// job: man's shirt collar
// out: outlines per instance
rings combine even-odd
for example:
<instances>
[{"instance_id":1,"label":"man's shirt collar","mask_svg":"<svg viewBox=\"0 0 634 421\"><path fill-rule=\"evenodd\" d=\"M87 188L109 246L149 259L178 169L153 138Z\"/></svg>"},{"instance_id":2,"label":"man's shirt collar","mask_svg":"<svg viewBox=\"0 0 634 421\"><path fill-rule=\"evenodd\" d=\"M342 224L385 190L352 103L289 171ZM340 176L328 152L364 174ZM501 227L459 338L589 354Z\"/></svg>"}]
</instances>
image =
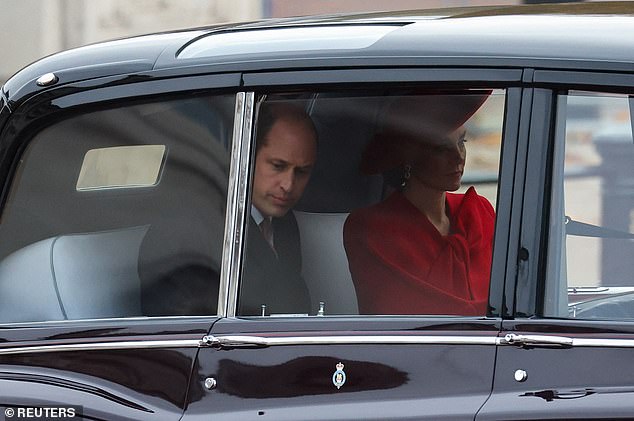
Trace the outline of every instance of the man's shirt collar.
<instances>
[{"instance_id":1,"label":"man's shirt collar","mask_svg":"<svg viewBox=\"0 0 634 421\"><path fill-rule=\"evenodd\" d=\"M251 215L257 225L259 226L264 219L264 217L261 213L256 207L252 205L251 208Z\"/></svg>"}]
</instances>

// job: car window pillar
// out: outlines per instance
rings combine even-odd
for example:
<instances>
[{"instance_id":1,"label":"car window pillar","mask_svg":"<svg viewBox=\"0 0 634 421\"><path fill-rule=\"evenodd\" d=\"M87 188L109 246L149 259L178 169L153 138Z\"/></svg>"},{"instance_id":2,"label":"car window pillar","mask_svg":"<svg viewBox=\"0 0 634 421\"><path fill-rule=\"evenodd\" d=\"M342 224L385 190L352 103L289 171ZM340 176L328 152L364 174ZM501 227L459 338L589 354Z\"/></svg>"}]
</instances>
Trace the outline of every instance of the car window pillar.
<instances>
[{"instance_id":1,"label":"car window pillar","mask_svg":"<svg viewBox=\"0 0 634 421\"><path fill-rule=\"evenodd\" d=\"M254 92L239 92L236 96L236 101L231 160L223 252L218 307L218 314L222 317L235 317L238 289L238 281L242 264L242 248L248 213L246 207L248 200L249 165L251 153L252 126L254 118L255 96Z\"/></svg>"}]
</instances>

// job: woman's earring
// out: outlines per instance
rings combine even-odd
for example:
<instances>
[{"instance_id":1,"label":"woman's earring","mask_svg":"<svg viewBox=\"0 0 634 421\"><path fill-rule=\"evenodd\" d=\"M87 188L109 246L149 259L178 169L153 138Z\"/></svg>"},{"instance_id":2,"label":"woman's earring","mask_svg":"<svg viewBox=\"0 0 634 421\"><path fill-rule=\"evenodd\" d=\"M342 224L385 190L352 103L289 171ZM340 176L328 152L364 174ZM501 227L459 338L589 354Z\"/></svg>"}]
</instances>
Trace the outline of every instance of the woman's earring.
<instances>
[{"instance_id":1,"label":"woman's earring","mask_svg":"<svg viewBox=\"0 0 634 421\"><path fill-rule=\"evenodd\" d=\"M407 164L406 164L404 168L401 185L402 190L406 189L409 180L411 176L411 165Z\"/></svg>"}]
</instances>

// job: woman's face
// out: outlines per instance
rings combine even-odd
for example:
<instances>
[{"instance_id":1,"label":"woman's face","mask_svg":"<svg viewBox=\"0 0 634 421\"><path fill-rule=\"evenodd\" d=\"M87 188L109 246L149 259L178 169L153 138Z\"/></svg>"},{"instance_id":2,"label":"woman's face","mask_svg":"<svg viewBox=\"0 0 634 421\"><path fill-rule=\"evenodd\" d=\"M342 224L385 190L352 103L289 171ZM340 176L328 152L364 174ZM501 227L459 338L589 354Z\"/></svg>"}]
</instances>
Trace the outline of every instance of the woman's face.
<instances>
[{"instance_id":1,"label":"woman's face","mask_svg":"<svg viewBox=\"0 0 634 421\"><path fill-rule=\"evenodd\" d=\"M462 126L442 138L436 139L432 142L418 142L413 151L411 167L412 165L410 183L418 183L434 190L443 191L456 191L460 186L465 164L466 154L465 141L466 129Z\"/></svg>"}]
</instances>

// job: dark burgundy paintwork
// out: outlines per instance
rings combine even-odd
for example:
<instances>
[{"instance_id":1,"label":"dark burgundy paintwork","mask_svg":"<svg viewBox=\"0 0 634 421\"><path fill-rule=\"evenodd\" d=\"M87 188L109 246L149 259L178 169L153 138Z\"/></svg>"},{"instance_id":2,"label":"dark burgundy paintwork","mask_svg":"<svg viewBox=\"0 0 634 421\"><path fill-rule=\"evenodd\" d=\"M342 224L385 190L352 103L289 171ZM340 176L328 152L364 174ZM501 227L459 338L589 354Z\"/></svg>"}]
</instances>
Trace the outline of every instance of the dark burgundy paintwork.
<instances>
[{"instance_id":1,"label":"dark burgundy paintwork","mask_svg":"<svg viewBox=\"0 0 634 421\"><path fill-rule=\"evenodd\" d=\"M198 350L194 347L182 348L175 347L162 349L132 349L52 352L39 352L1 356L0 387L3 406L49 406L62 403L83 406L85 414L102 419L179 419L183 411L191 370ZM138 322L124 327L116 323L87 323L82 330L79 325L26 329L8 329L0 331L3 343L11 348L44 345L64 345L143 340L197 340L205 335L210 325L209 319L201 321L156 323Z\"/></svg>"},{"instance_id":2,"label":"dark burgundy paintwork","mask_svg":"<svg viewBox=\"0 0 634 421\"><path fill-rule=\"evenodd\" d=\"M291 408L301 414L303 405L317 418L369 418L394 419L406 416L431 419L442 416L468 420L485 401L491 386L495 347L488 345L399 345L396 353L394 345L358 344L354 345L312 345L260 348L202 349L192 379L190 402L185 419L203 418L208 413L223 419L253 419L263 413L273 419L293 419ZM328 335L350 335L353 326L364 335L458 335L472 334L471 327L482 337L495 336L497 331L494 323L481 322L459 326L451 322L429 324L387 320L375 322L384 329L377 331L370 330L371 322L336 322L317 322ZM224 322L216 324L218 333L227 329L244 333L276 337L281 330L292 336L314 337L316 332L296 331L307 326L301 323L255 321L249 322ZM332 377L339 362L345 365L346 381L340 389L335 386ZM206 376L217 379L217 388L209 391L201 387ZM276 326L274 333L257 332L260 328Z\"/></svg>"},{"instance_id":3,"label":"dark burgundy paintwork","mask_svg":"<svg viewBox=\"0 0 634 421\"><path fill-rule=\"evenodd\" d=\"M634 359L634 348L615 348L541 347L500 347L496 361L496 379L491 397L477 419L489 420L496 419L563 419L573 414L577 417L587 419L630 419L634 413L634 368L626 362ZM610 339L632 339L631 324L625 323L610 325L604 322L558 322L532 321L528 322L504 322L508 332L529 334L542 333L573 338ZM513 375L519 369L526 371L529 375L523 383L515 381Z\"/></svg>"}]
</instances>

